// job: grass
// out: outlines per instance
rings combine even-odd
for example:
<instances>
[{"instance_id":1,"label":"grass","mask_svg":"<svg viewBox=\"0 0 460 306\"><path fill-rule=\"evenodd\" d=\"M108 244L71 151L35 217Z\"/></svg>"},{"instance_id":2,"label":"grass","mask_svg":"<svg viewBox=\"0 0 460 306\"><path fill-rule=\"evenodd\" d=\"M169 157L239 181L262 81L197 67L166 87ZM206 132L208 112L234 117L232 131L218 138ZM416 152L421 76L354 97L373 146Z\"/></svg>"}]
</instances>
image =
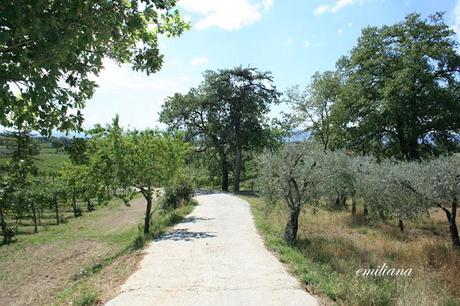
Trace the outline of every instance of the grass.
<instances>
[{"instance_id":1,"label":"grass","mask_svg":"<svg viewBox=\"0 0 460 306\"><path fill-rule=\"evenodd\" d=\"M307 208L303 210L299 219L298 243L294 246L287 245L281 237L287 220L287 212L283 205L268 209L261 197L246 195L242 197L250 203L258 230L263 236L267 247L276 253L281 262L285 263L290 271L311 291L324 298L326 304L356 305L460 305L460 252L450 246L448 226L441 211L434 211L429 218L420 219L406 224L406 233L400 233L396 222L369 225L364 222L360 211L357 219L352 221L350 211L327 211L319 208L315 213ZM375 268L384 263L390 267L396 268L413 269L412 275L407 277L356 277L356 269Z\"/></svg>"},{"instance_id":2,"label":"grass","mask_svg":"<svg viewBox=\"0 0 460 306\"><path fill-rule=\"evenodd\" d=\"M136 270L138 261L142 258L142 248L145 243L163 232L170 226L182 220L193 208L193 204L171 211L155 209L150 234L145 237L140 231L145 208L144 200L138 196L133 202L132 207L127 207L120 201L114 200L104 207L100 207L94 212L84 214L83 217L70 219L68 223L40 228L39 234L20 235L17 242L7 246L0 247L0 280L0 304L27 305L60 305L72 303L74 305L93 305L109 299L129 275Z\"/></svg>"},{"instance_id":3,"label":"grass","mask_svg":"<svg viewBox=\"0 0 460 306\"><path fill-rule=\"evenodd\" d=\"M106 300L114 295L116 287L121 284L137 268L137 264L142 256L141 252L145 244L165 232L168 228L184 219L194 208L195 201L187 206L169 212L158 210L154 211L150 234L144 235L140 229L144 228L139 224L131 227L131 232L135 232L135 234L131 233L127 241L123 239L116 242L120 248L118 253L113 256L106 258L96 265L89 266L82 270L79 275L74 276L73 281L68 284L67 288L58 295L54 303L55 305L59 305L67 303L71 300L73 305L79 305L78 301L90 301L93 303L80 305L94 305ZM107 286L108 281L113 282L115 278L117 281L116 286ZM93 288L97 288L96 292Z\"/></svg>"}]
</instances>

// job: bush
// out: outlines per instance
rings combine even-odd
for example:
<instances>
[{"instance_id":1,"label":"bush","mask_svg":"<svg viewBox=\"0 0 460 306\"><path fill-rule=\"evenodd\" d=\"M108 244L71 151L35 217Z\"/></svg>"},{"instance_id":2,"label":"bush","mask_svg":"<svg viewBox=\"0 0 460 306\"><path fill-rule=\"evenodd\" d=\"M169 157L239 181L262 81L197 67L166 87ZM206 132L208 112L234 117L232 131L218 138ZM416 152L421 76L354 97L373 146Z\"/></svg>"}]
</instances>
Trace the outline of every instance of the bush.
<instances>
[{"instance_id":1,"label":"bush","mask_svg":"<svg viewBox=\"0 0 460 306\"><path fill-rule=\"evenodd\" d=\"M160 200L160 207L167 210L174 209L187 205L191 200L194 194L194 189L193 184L188 176L183 174L177 177L173 185L165 188L165 192Z\"/></svg>"}]
</instances>

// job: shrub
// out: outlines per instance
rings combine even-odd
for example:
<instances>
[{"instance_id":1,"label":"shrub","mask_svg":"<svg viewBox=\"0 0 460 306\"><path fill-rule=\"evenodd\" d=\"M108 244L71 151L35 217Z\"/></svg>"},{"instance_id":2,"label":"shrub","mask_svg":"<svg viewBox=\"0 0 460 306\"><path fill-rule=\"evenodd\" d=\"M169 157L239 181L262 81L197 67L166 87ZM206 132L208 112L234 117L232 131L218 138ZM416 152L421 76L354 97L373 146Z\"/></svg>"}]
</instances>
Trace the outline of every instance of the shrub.
<instances>
[{"instance_id":1,"label":"shrub","mask_svg":"<svg viewBox=\"0 0 460 306\"><path fill-rule=\"evenodd\" d=\"M174 183L170 186L165 188L165 192L160 200L160 207L167 210L174 209L187 205L191 200L194 194L194 187L192 182L188 176L183 173L176 178Z\"/></svg>"}]
</instances>

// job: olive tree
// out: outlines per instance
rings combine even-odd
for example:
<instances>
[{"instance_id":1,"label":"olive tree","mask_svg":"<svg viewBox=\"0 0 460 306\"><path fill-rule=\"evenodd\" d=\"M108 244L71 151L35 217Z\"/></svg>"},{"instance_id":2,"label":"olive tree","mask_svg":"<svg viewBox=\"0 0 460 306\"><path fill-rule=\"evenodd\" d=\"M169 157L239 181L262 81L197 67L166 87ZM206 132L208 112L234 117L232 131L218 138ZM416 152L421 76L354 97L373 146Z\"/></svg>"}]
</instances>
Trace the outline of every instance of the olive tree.
<instances>
[{"instance_id":1,"label":"olive tree","mask_svg":"<svg viewBox=\"0 0 460 306\"><path fill-rule=\"evenodd\" d=\"M259 158L259 178L258 182L259 188L267 198L273 201L281 200L286 204L289 209L289 217L283 238L290 244L295 243L297 237L298 225L298 219L302 205L315 203L319 199L320 193L318 187L322 173L320 167L322 163L323 155L315 147L310 144L300 143L302 144L286 144L277 151L264 153Z\"/></svg>"},{"instance_id":2,"label":"olive tree","mask_svg":"<svg viewBox=\"0 0 460 306\"><path fill-rule=\"evenodd\" d=\"M421 175L421 168L419 163L413 162L402 162L390 159L385 159L378 162L373 159L367 159L367 163L361 168L361 172L359 176L359 194L364 199L366 206L370 208L371 216L374 220L392 218L398 218L400 230L404 232L404 221L413 219L426 211L428 207L428 203L422 195L415 191L413 182L414 178Z\"/></svg>"},{"instance_id":3,"label":"olive tree","mask_svg":"<svg viewBox=\"0 0 460 306\"><path fill-rule=\"evenodd\" d=\"M354 216L356 212L356 202L354 198L356 193L357 177L357 171L359 166L360 158L352 156L343 151L337 150L339 151L329 151L324 153L322 170L323 174L322 178L322 182L319 188L324 197L330 200L335 200L335 208L342 208L345 204L345 202L348 197L353 199L352 206L352 215Z\"/></svg>"},{"instance_id":4,"label":"olive tree","mask_svg":"<svg viewBox=\"0 0 460 306\"><path fill-rule=\"evenodd\" d=\"M452 243L454 247L460 247L460 241L456 222L456 218L458 203L460 196L460 156L442 157L423 163L419 175L413 177L413 184L415 188L410 187L414 193L418 193L422 195L429 201L443 210L449 223L449 227Z\"/></svg>"}]
</instances>

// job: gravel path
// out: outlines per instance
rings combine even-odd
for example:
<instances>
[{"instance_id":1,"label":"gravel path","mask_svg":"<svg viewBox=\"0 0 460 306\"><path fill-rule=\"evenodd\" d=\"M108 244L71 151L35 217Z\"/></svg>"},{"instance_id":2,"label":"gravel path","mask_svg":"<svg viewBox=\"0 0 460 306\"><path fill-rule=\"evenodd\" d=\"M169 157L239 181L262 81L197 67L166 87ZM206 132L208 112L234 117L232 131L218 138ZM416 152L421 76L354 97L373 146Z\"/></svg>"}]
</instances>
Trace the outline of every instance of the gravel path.
<instances>
[{"instance_id":1,"label":"gravel path","mask_svg":"<svg viewBox=\"0 0 460 306\"><path fill-rule=\"evenodd\" d=\"M200 195L196 197L200 205L181 223L177 225L169 232L149 245L138 271L133 274L122 287L118 295L106 305L176 305L259 305L263 306L270 305L318 305L317 300L301 288L297 280L289 274L275 256L265 249L262 240L256 231L248 203L232 195L220 193L216 194Z\"/></svg>"}]
</instances>

